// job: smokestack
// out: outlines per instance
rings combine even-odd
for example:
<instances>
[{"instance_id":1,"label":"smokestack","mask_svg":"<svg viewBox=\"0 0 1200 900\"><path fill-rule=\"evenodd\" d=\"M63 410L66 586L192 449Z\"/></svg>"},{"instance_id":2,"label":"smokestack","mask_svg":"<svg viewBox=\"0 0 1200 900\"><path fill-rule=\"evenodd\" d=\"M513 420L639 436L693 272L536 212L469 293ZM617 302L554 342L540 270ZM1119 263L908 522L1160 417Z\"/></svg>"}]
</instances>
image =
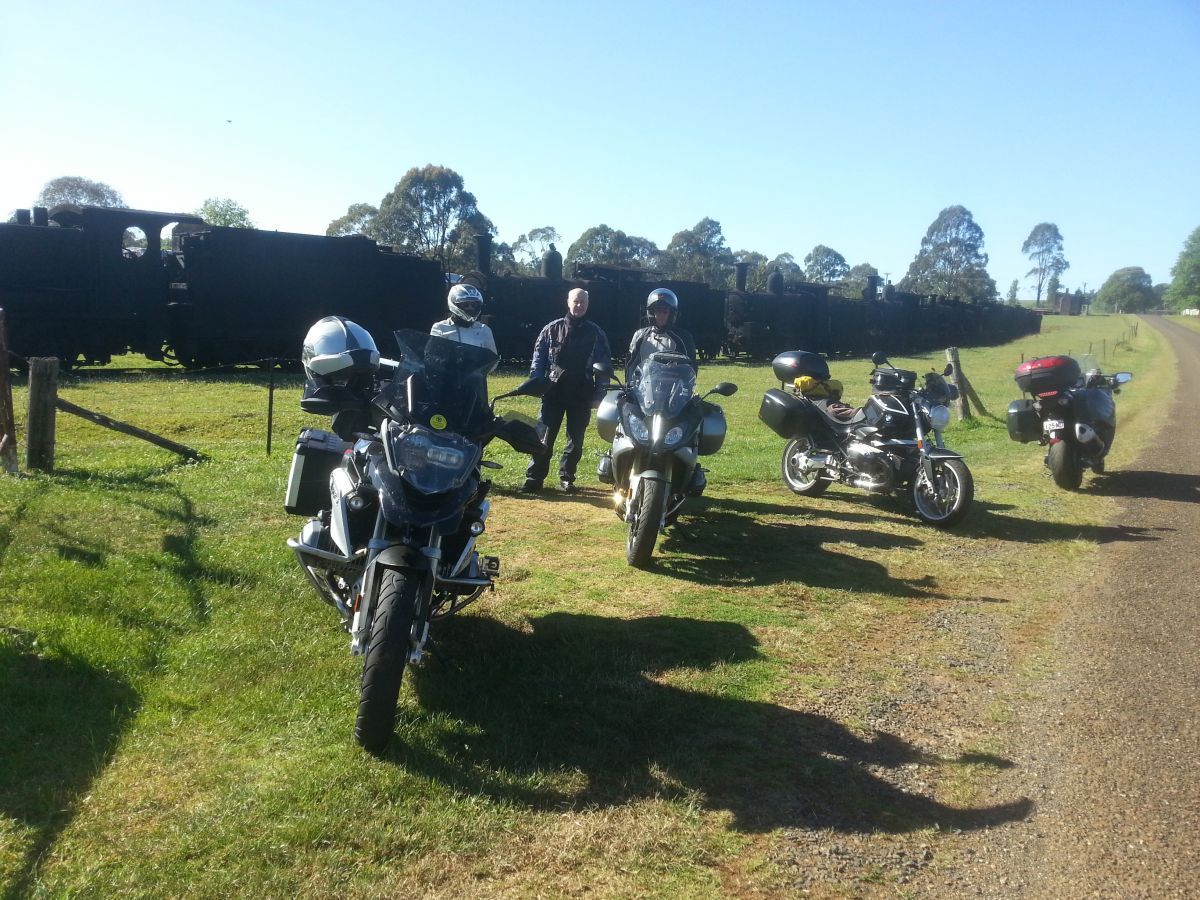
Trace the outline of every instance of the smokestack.
<instances>
[{"instance_id":1,"label":"smokestack","mask_svg":"<svg viewBox=\"0 0 1200 900\"><path fill-rule=\"evenodd\" d=\"M34 226L48 226L48 209L44 207L36 207L32 208L33 222Z\"/></svg>"},{"instance_id":2,"label":"smokestack","mask_svg":"<svg viewBox=\"0 0 1200 900\"><path fill-rule=\"evenodd\" d=\"M31 214L29 209L19 209L15 211L16 219L16 224L25 225L31 225Z\"/></svg>"},{"instance_id":3,"label":"smokestack","mask_svg":"<svg viewBox=\"0 0 1200 900\"><path fill-rule=\"evenodd\" d=\"M737 262L735 265L735 286L737 291L741 292L745 292L748 278L748 271L750 264L747 262Z\"/></svg>"},{"instance_id":4,"label":"smokestack","mask_svg":"<svg viewBox=\"0 0 1200 900\"><path fill-rule=\"evenodd\" d=\"M486 276L491 274L491 259L492 239L489 234L475 234L477 254L477 269Z\"/></svg>"}]
</instances>

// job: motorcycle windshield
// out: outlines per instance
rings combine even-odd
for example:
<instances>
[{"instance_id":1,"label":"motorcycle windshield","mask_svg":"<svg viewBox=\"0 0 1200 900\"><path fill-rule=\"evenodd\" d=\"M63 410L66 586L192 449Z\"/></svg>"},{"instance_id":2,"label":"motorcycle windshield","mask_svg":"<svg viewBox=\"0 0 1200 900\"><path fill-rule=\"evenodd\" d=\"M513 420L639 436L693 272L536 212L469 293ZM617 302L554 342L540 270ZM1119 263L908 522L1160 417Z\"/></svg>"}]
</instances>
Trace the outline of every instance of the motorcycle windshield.
<instances>
[{"instance_id":1,"label":"motorcycle windshield","mask_svg":"<svg viewBox=\"0 0 1200 900\"><path fill-rule=\"evenodd\" d=\"M382 389L376 401L391 417L408 424L425 426L435 432L452 432L471 438L486 432L494 420L486 399L486 376L498 358L490 350L409 329L394 332L400 353L395 375Z\"/></svg>"},{"instance_id":2,"label":"motorcycle windshield","mask_svg":"<svg viewBox=\"0 0 1200 900\"><path fill-rule=\"evenodd\" d=\"M650 416L661 413L669 417L677 416L691 400L695 391L696 371L689 359L685 356L677 354L653 353L640 366L640 378L636 388L639 404L644 414Z\"/></svg>"}]
</instances>

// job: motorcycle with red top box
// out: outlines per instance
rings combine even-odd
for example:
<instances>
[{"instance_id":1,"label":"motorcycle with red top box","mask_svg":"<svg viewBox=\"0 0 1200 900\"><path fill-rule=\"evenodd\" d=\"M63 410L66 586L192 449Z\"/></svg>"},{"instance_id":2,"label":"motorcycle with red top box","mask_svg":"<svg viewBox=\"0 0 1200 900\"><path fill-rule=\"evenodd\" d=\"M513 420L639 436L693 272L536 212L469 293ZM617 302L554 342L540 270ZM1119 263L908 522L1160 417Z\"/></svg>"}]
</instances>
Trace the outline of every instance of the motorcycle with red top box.
<instances>
[{"instance_id":1,"label":"motorcycle with red top box","mask_svg":"<svg viewBox=\"0 0 1200 900\"><path fill-rule=\"evenodd\" d=\"M1080 487L1084 471L1089 468L1099 475L1105 471L1105 459L1115 439L1116 415L1114 395L1134 377L1127 371L1106 376L1090 357L1075 358L1067 355L1033 358L1020 364L1013 375L1021 391L1033 396L1011 402L1007 412L1009 438L1020 443L1036 442L1049 448L1044 461L1056 485L1072 491Z\"/></svg>"}]
</instances>

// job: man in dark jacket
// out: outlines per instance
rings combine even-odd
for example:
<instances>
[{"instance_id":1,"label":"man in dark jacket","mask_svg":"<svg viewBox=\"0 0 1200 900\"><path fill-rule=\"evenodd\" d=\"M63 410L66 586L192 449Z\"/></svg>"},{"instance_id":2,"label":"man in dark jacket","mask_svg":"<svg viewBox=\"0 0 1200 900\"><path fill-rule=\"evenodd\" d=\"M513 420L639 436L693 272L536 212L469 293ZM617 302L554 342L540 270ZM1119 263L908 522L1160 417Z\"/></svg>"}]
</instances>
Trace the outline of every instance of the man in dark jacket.
<instances>
[{"instance_id":1,"label":"man in dark jacket","mask_svg":"<svg viewBox=\"0 0 1200 900\"><path fill-rule=\"evenodd\" d=\"M607 391L607 379L597 380L592 370L593 363L612 364L608 338L599 326L585 319L589 301L588 292L580 288L572 288L567 297L568 314L547 324L540 333L535 344L530 377L548 376L553 383L542 399L538 425L544 436L545 452L531 458L521 491L527 493L539 492L548 473L555 441L565 415L567 428L567 439L559 464L559 483L565 492L573 492L577 465L582 455L585 436L592 409Z\"/></svg>"}]
</instances>

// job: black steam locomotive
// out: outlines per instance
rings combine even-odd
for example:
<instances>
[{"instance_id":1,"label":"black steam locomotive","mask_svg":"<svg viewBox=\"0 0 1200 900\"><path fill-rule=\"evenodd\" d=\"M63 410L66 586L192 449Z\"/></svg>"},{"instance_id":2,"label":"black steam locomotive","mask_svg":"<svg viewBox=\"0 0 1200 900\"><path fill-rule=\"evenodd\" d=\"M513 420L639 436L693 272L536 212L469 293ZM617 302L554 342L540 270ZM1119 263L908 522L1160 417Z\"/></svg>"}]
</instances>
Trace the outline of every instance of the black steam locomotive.
<instances>
[{"instance_id":1,"label":"black steam locomotive","mask_svg":"<svg viewBox=\"0 0 1200 900\"><path fill-rule=\"evenodd\" d=\"M10 349L17 359L55 355L67 366L103 364L128 351L194 368L294 360L306 329L321 316L336 314L351 318L380 338L401 327L424 329L445 315L446 277L436 262L395 252L363 236L331 237L209 226L195 216L99 207L58 206L50 210L18 211L16 223L0 225L0 308L5 309ZM538 278L491 273L489 237L479 238L477 267L485 286L490 322L502 357L527 360L540 327L563 312L567 290L578 285L590 290L590 316L607 331L617 355L642 321L644 300L651 287L669 287L681 298L681 321L694 335L699 353L710 359L721 354L769 357L787 348L857 356L878 350L897 355L946 347L1001 343L1038 330L1041 317L1029 310L995 304L970 304L890 292L886 299L852 300L830 295L827 285L774 283L766 294L746 291L746 266L739 265L733 292L696 282L655 279L650 272L602 265L579 266L571 280L563 277L561 257L547 255ZM132 247L128 237L135 228L145 239ZM161 235L173 225L172 247L165 246Z\"/></svg>"}]
</instances>

